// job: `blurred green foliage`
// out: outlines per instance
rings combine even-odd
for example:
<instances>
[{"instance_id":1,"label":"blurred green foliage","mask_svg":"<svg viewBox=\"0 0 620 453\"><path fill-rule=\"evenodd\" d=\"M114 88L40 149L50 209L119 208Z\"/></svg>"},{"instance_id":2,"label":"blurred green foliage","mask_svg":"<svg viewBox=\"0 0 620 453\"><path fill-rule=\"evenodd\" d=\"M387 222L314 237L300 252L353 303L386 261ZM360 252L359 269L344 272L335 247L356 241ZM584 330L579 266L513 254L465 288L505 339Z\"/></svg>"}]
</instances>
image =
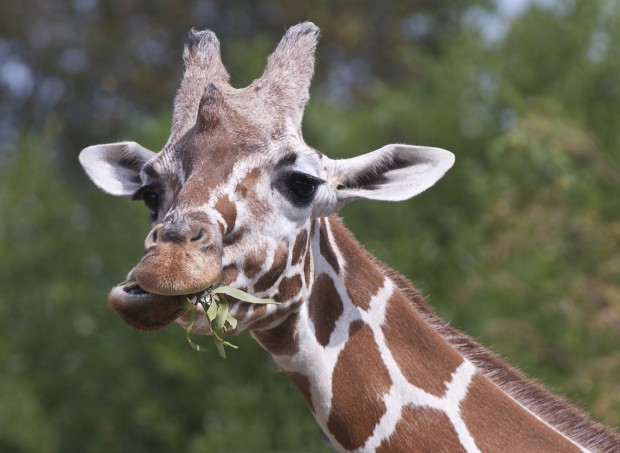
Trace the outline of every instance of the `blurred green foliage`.
<instances>
[{"instance_id":1,"label":"blurred green foliage","mask_svg":"<svg viewBox=\"0 0 620 453\"><path fill-rule=\"evenodd\" d=\"M180 42L190 26L215 28L222 41L225 62L238 86L260 75L265 57L286 26L306 18L323 28L316 81L303 128L307 143L333 157L350 157L396 141L437 146L456 152L456 165L434 189L404 204L356 203L343 210L345 221L373 253L415 281L443 317L610 425L620 426L620 147L620 11L617 2L584 0L554 3L554 7L531 6L510 24L503 39L490 41L484 37L484 20L493 13L489 2L356 2L344 8L317 1L298 6L276 0L233 9L224 2L196 2L186 9L171 1L103 2L80 0L55 10L32 0L32 11L1 6L3 26L12 38L1 40L0 52L24 52L35 84L31 97L19 98L5 82L4 104L14 101L13 109L2 108L5 137L0 156L0 450L20 452L231 451L331 451L300 396L250 337L239 337L227 360L207 360L187 347L182 329L172 326L156 334L135 333L106 307L105 294L139 258L149 219L144 207L99 193L74 166L79 146L128 138L158 150L168 137L172 96L180 73ZM47 111L41 83L61 78L63 96ZM88 63L79 72L59 63L68 48L80 49ZM158 59L145 58L140 42L154 40ZM61 33L63 25L77 24L76 35ZM38 30L44 30L53 44L46 45Z\"/></svg>"}]
</instances>

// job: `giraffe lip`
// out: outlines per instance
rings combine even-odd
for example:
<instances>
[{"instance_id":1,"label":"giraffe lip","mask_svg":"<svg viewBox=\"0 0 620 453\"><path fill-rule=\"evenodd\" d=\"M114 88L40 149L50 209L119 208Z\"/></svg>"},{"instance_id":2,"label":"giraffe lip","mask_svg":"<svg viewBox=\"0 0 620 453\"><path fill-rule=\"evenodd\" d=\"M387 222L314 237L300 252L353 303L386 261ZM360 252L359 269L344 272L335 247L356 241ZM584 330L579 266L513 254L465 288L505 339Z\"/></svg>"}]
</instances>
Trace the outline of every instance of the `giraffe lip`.
<instances>
[{"instance_id":1,"label":"giraffe lip","mask_svg":"<svg viewBox=\"0 0 620 453\"><path fill-rule=\"evenodd\" d=\"M126 285L122 287L122 290L126 293L131 296L141 296L149 294L151 294L144 290L136 283L132 285Z\"/></svg>"},{"instance_id":2,"label":"giraffe lip","mask_svg":"<svg viewBox=\"0 0 620 453\"><path fill-rule=\"evenodd\" d=\"M160 296L169 297L169 295L158 294L144 290L135 280L129 280L115 286L112 290L112 292L118 293L120 289L127 297L134 298L144 298Z\"/></svg>"},{"instance_id":3,"label":"giraffe lip","mask_svg":"<svg viewBox=\"0 0 620 453\"><path fill-rule=\"evenodd\" d=\"M169 298L188 297L190 298L195 295L203 293L207 288L200 291L175 293L163 293L148 291L141 287L137 281L132 279L119 284L113 288L116 289L120 289L130 297L137 298L144 297Z\"/></svg>"},{"instance_id":4,"label":"giraffe lip","mask_svg":"<svg viewBox=\"0 0 620 453\"><path fill-rule=\"evenodd\" d=\"M175 320L186 310L182 304L183 296L163 295L152 293L144 290L135 280L132 279L113 287L108 297L108 302L111 308L128 324L140 330L152 331L161 329Z\"/></svg>"}]
</instances>

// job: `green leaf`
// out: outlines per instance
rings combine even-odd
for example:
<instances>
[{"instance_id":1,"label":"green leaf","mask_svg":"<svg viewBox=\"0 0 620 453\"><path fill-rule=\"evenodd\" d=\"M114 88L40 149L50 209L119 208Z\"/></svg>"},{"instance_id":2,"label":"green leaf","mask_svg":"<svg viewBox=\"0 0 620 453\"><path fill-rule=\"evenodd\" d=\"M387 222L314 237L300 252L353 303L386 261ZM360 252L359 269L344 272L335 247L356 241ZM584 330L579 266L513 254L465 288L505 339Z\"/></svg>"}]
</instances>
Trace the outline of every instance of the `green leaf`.
<instances>
[{"instance_id":1,"label":"green leaf","mask_svg":"<svg viewBox=\"0 0 620 453\"><path fill-rule=\"evenodd\" d=\"M227 286L221 286L210 290L211 294L225 294L235 298L239 300L255 304L275 304L279 303L271 299L261 299L244 292L235 288Z\"/></svg>"},{"instance_id":2,"label":"green leaf","mask_svg":"<svg viewBox=\"0 0 620 453\"><path fill-rule=\"evenodd\" d=\"M195 310L197 309L196 305L193 304L188 297L184 297L182 301L182 305L187 309L196 311Z\"/></svg>"},{"instance_id":3,"label":"green leaf","mask_svg":"<svg viewBox=\"0 0 620 453\"><path fill-rule=\"evenodd\" d=\"M217 313L214 322L215 326L215 330L219 333L220 332L224 332L226 329L225 325L228 312L228 304L225 302L220 302L217 307Z\"/></svg>"},{"instance_id":4,"label":"green leaf","mask_svg":"<svg viewBox=\"0 0 620 453\"><path fill-rule=\"evenodd\" d=\"M225 351L224 347L223 342L218 342L217 340L215 344L220 357L221 357L225 359L226 357Z\"/></svg>"},{"instance_id":5,"label":"green leaf","mask_svg":"<svg viewBox=\"0 0 620 453\"><path fill-rule=\"evenodd\" d=\"M217 313L218 306L217 302L212 300L210 304L206 310L205 309L205 314L208 320L210 325L215 320Z\"/></svg>"},{"instance_id":6,"label":"green leaf","mask_svg":"<svg viewBox=\"0 0 620 453\"><path fill-rule=\"evenodd\" d=\"M195 320L197 315L197 311L196 307L192 305L193 309L191 310L190 319L188 323L187 331L186 332L187 340L190 346L195 350L199 352L208 352L206 348L192 341L190 335L194 325Z\"/></svg>"},{"instance_id":7,"label":"green leaf","mask_svg":"<svg viewBox=\"0 0 620 453\"><path fill-rule=\"evenodd\" d=\"M237 320L229 313L227 313L226 317L226 321L229 323L233 330L234 329L235 329L237 325Z\"/></svg>"},{"instance_id":8,"label":"green leaf","mask_svg":"<svg viewBox=\"0 0 620 453\"><path fill-rule=\"evenodd\" d=\"M225 346L230 347L238 350L238 346L224 340L214 332L214 338L215 344L219 354L222 358L226 358L225 350L224 349Z\"/></svg>"}]
</instances>

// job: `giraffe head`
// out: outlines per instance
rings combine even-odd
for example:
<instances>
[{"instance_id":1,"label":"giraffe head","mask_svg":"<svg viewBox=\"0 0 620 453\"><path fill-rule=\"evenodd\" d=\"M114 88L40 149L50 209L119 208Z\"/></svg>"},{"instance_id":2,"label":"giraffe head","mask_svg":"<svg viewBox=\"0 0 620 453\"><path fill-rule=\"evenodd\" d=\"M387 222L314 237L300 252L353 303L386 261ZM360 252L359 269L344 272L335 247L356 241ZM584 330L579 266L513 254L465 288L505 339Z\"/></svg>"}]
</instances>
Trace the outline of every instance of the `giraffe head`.
<instances>
[{"instance_id":1,"label":"giraffe head","mask_svg":"<svg viewBox=\"0 0 620 453\"><path fill-rule=\"evenodd\" d=\"M334 213L351 200L360 198L396 201L407 199L432 186L453 164L454 156L445 150L404 145L391 145L355 158L334 160L308 146L302 138L301 123L314 67L314 57L319 31L313 23L303 23L289 29L269 59L263 75L244 89L235 89L228 84L229 76L221 61L218 40L211 31L191 32L183 53L185 72L175 101L171 134L161 153L153 153L133 141L87 147L80 153L80 162L94 183L109 194L143 200L152 215L152 227L146 238L143 257L129 273L126 282L113 288L109 296L109 304L130 325L146 330L158 329L177 319L183 324L182 298L219 284L234 286L262 297L273 297L282 304L254 309L239 301L233 304L239 322L237 332L266 326L306 300L312 285L312 264L309 236L314 219ZM207 323L201 323L195 329L207 333Z\"/></svg>"}]
</instances>

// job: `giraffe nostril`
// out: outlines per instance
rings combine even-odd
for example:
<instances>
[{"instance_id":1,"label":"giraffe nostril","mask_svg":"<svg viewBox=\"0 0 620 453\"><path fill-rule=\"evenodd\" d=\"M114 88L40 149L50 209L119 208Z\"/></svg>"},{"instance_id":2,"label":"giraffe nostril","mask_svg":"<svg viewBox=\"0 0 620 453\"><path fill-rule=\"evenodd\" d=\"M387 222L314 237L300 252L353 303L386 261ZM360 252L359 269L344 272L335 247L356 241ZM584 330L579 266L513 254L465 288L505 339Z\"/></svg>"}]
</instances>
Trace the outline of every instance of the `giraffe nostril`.
<instances>
[{"instance_id":1,"label":"giraffe nostril","mask_svg":"<svg viewBox=\"0 0 620 453\"><path fill-rule=\"evenodd\" d=\"M158 239L158 234L156 228L152 233L151 238L154 244L155 243L156 243Z\"/></svg>"},{"instance_id":2,"label":"giraffe nostril","mask_svg":"<svg viewBox=\"0 0 620 453\"><path fill-rule=\"evenodd\" d=\"M206 234L205 230L202 228L200 228L194 235L191 239L191 242L195 242L200 241L205 238Z\"/></svg>"}]
</instances>

